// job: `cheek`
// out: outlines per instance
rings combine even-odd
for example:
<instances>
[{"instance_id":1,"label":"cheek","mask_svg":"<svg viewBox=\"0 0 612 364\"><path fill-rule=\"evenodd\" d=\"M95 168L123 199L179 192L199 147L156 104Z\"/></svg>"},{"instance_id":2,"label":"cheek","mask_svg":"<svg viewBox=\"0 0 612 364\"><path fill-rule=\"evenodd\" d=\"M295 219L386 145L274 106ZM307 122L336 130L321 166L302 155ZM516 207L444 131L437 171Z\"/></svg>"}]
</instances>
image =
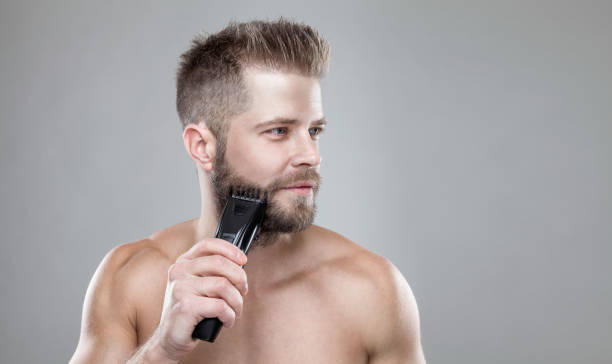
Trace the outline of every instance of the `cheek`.
<instances>
[{"instance_id":1,"label":"cheek","mask_svg":"<svg viewBox=\"0 0 612 364\"><path fill-rule=\"evenodd\" d=\"M244 143L242 148L228 149L227 154L227 158L232 161L232 165L239 174L253 180L256 180L264 184L268 184L279 177L284 169L284 157L286 153L275 147L265 143L258 143L254 140L249 143Z\"/></svg>"}]
</instances>

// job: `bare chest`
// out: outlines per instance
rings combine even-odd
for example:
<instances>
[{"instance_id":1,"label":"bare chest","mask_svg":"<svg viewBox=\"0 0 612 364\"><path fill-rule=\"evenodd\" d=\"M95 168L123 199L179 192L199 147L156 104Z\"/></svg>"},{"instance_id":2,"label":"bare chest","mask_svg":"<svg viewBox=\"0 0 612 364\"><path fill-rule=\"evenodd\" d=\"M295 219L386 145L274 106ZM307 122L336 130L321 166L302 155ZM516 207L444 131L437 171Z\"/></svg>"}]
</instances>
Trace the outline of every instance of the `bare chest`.
<instances>
[{"instance_id":1,"label":"bare chest","mask_svg":"<svg viewBox=\"0 0 612 364\"><path fill-rule=\"evenodd\" d=\"M193 352L181 362L186 364L199 363L267 363L347 363L358 364L367 362L367 356L360 340L358 325L345 308L342 299L342 291L335 294L306 287L295 286L270 291L260 294L249 292L244 299L243 313L232 328L223 327L214 343L202 341ZM151 334L158 322L152 318Z\"/></svg>"}]
</instances>

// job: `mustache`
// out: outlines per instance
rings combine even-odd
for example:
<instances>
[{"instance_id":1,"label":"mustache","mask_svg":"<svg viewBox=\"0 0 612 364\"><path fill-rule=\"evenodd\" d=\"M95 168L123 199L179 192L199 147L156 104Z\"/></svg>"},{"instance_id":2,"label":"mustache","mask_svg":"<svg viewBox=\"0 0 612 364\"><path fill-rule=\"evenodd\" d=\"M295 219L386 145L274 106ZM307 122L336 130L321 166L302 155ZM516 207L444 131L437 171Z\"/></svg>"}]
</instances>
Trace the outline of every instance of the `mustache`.
<instances>
[{"instance_id":1,"label":"mustache","mask_svg":"<svg viewBox=\"0 0 612 364\"><path fill-rule=\"evenodd\" d=\"M289 185L295 184L296 182L310 181L314 183L313 189L318 189L321 183L321 177L316 169L306 169L278 179L272 182L267 188L268 191L274 191L279 190Z\"/></svg>"},{"instance_id":2,"label":"mustache","mask_svg":"<svg viewBox=\"0 0 612 364\"><path fill-rule=\"evenodd\" d=\"M300 182L307 181L313 183L313 191L318 192L322 179L317 168L305 168L298 170L293 173L280 177L267 185L263 185L238 174L233 168L222 159L217 165L211 176L211 181L214 187L218 203L222 206L227 198L230 186L239 187L246 189L251 189L263 192L273 193L282 189L287 186Z\"/></svg>"}]
</instances>

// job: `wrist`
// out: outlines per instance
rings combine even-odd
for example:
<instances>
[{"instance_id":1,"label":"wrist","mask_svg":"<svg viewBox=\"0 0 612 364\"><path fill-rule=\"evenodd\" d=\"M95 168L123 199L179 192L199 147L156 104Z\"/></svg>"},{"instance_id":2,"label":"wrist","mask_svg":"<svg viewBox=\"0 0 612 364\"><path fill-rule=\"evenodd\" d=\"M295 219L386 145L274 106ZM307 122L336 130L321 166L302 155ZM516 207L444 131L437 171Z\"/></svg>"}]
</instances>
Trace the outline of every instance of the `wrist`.
<instances>
[{"instance_id":1,"label":"wrist","mask_svg":"<svg viewBox=\"0 0 612 364\"><path fill-rule=\"evenodd\" d=\"M160 344L157 338L157 335L154 334L148 342L144 354L144 363L167 364L175 364L179 363L179 360L169 358L166 352Z\"/></svg>"}]
</instances>

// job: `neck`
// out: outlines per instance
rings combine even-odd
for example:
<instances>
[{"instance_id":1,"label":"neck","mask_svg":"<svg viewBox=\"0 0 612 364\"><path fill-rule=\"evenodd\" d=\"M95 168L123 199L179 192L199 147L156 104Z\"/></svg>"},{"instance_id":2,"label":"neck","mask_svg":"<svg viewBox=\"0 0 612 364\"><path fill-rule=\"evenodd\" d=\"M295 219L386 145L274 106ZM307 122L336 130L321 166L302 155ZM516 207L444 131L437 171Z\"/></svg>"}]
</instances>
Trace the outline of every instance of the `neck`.
<instances>
[{"instance_id":1,"label":"neck","mask_svg":"<svg viewBox=\"0 0 612 364\"><path fill-rule=\"evenodd\" d=\"M196 223L195 230L195 242L200 241L207 237L214 237L218 223L219 215L218 217L214 200L214 190L211 184L206 182L210 179L203 176L198 167L199 181L200 179L201 205L201 211L200 216Z\"/></svg>"}]
</instances>

